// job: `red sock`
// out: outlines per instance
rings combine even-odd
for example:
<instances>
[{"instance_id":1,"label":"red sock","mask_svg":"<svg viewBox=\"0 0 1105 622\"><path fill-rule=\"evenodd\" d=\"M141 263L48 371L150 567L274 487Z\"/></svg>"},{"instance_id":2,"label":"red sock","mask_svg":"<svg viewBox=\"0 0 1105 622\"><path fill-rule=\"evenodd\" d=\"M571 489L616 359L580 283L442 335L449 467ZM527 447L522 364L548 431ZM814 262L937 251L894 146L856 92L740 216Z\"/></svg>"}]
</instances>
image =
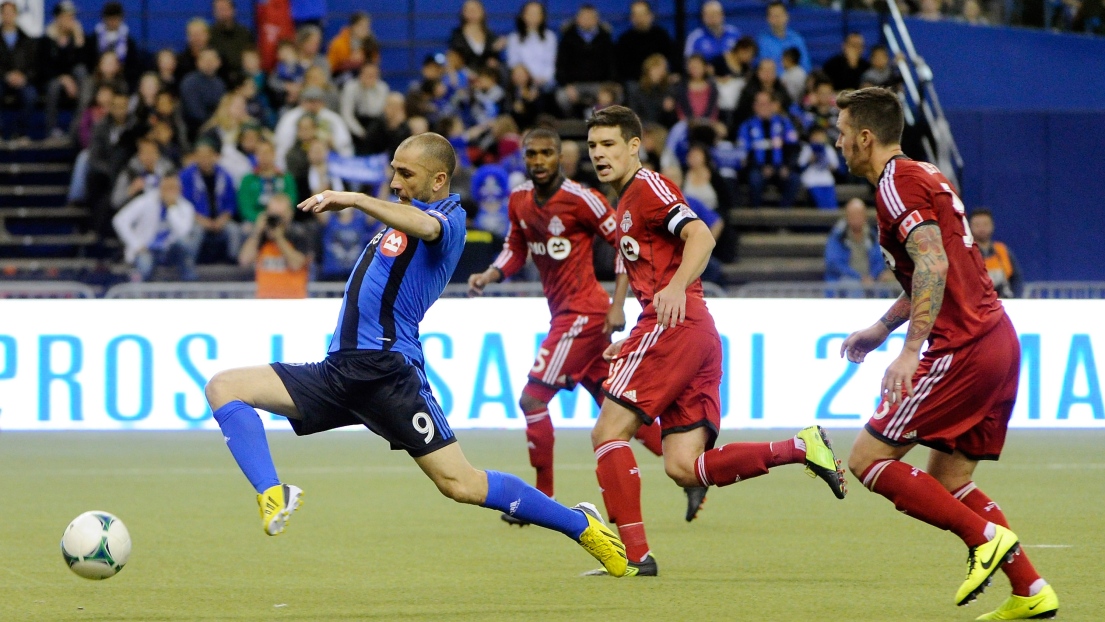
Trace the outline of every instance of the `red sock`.
<instances>
[{"instance_id":1,"label":"red sock","mask_svg":"<svg viewBox=\"0 0 1105 622\"><path fill-rule=\"evenodd\" d=\"M595 451L598 464L596 471L599 484L610 521L616 524L630 561L642 561L649 552L640 506L641 484L640 476L635 457L627 441L614 440L601 444Z\"/></svg>"},{"instance_id":2,"label":"red sock","mask_svg":"<svg viewBox=\"0 0 1105 622\"><path fill-rule=\"evenodd\" d=\"M654 419L652 424L648 425L643 425L639 427L635 437L640 442L651 452L657 456L663 456L662 443L662 437L659 419Z\"/></svg>"},{"instance_id":3,"label":"red sock","mask_svg":"<svg viewBox=\"0 0 1105 622\"><path fill-rule=\"evenodd\" d=\"M973 483L971 481L951 494L977 514L990 522L1009 528L1009 524L1000 507ZM1011 560L1002 565L1002 569L1010 580L1014 594L1023 597L1029 597L1031 585L1041 578L1031 563L1021 547Z\"/></svg>"},{"instance_id":4,"label":"red sock","mask_svg":"<svg viewBox=\"0 0 1105 622\"><path fill-rule=\"evenodd\" d=\"M705 452L696 460L696 469L699 481L705 486L724 486L765 474L773 467L787 464L800 463L805 460L805 449L797 446L794 438L770 443L732 443Z\"/></svg>"},{"instance_id":5,"label":"red sock","mask_svg":"<svg viewBox=\"0 0 1105 622\"><path fill-rule=\"evenodd\" d=\"M985 532L988 522L959 502L934 478L922 470L897 460L884 460L873 463L860 475L864 486L892 501L897 509L911 517L956 534L970 547L978 546L988 541Z\"/></svg>"},{"instance_id":6,"label":"red sock","mask_svg":"<svg viewBox=\"0 0 1105 622\"><path fill-rule=\"evenodd\" d=\"M536 488L549 497L553 497L553 484L554 430L546 405L539 410L524 412L526 419L526 434L531 465L536 468Z\"/></svg>"}]
</instances>

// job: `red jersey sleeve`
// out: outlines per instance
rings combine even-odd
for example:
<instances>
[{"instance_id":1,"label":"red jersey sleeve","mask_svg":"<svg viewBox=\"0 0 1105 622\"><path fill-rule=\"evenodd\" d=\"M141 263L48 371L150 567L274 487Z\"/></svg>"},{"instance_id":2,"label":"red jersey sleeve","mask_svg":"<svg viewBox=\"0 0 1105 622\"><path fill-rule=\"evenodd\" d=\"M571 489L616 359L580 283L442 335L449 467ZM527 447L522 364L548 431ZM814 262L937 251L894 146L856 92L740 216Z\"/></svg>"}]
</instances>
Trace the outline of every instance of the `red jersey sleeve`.
<instances>
[{"instance_id":1,"label":"red jersey sleeve","mask_svg":"<svg viewBox=\"0 0 1105 622\"><path fill-rule=\"evenodd\" d=\"M907 171L898 169L896 160L892 160L883 178L878 185L878 191L888 211L896 238L899 242L904 243L915 228L926 222L936 222L935 203L936 195L943 191L935 182L934 177L921 171L913 170Z\"/></svg>"},{"instance_id":2,"label":"red jersey sleeve","mask_svg":"<svg viewBox=\"0 0 1105 622\"><path fill-rule=\"evenodd\" d=\"M647 202L647 211L645 215L650 227L657 230L662 229L674 237L680 237L682 230L688 223L698 219L697 215L688 206L679 188L665 177L657 173L643 169L638 173L639 181L649 184L645 195L651 195L655 199Z\"/></svg>"},{"instance_id":3,"label":"red jersey sleeve","mask_svg":"<svg viewBox=\"0 0 1105 622\"><path fill-rule=\"evenodd\" d=\"M514 275L523 267L527 258L528 248L520 225L515 197L521 193L512 194L508 203L508 212L509 226L502 250L492 265L500 271L504 278Z\"/></svg>"}]
</instances>

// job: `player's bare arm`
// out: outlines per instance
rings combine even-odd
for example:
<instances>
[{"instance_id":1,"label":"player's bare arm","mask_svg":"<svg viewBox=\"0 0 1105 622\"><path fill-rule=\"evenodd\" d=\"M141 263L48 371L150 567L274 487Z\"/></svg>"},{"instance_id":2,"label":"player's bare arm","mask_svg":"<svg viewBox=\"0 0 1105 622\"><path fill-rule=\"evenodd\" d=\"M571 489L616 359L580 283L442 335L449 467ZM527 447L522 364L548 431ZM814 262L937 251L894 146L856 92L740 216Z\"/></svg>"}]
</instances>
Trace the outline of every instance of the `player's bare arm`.
<instances>
[{"instance_id":1,"label":"player's bare arm","mask_svg":"<svg viewBox=\"0 0 1105 622\"><path fill-rule=\"evenodd\" d=\"M909 296L903 293L895 301L888 311L874 324L867 328L854 332L846 338L842 344L840 352L841 357L847 356L848 360L854 363L862 363L869 352L879 347L892 332L909 320L911 312L911 301Z\"/></svg>"},{"instance_id":2,"label":"player's bare arm","mask_svg":"<svg viewBox=\"0 0 1105 622\"><path fill-rule=\"evenodd\" d=\"M948 265L939 226L934 223L926 223L919 226L910 233L905 245L908 253L915 263L912 285L909 326L902 352L888 368L883 378L883 393L889 395L892 403L913 395L912 378L917 368L921 349L930 333L942 306Z\"/></svg>"},{"instance_id":3,"label":"player's bare arm","mask_svg":"<svg viewBox=\"0 0 1105 622\"><path fill-rule=\"evenodd\" d=\"M686 224L679 234L685 244L682 255L682 263L667 286L654 296L653 303L657 313L657 324L673 327L684 321L686 316L686 290L702 273L707 265L715 244L713 236L708 227L700 220L696 219Z\"/></svg>"},{"instance_id":4,"label":"player's bare arm","mask_svg":"<svg viewBox=\"0 0 1105 622\"><path fill-rule=\"evenodd\" d=\"M299 209L307 212L320 213L330 211L338 211L348 208L355 208L378 220L387 226L422 240L430 242L436 241L442 233L441 223L438 219L411 205L385 201L356 192L340 192L327 190L309 198L298 205Z\"/></svg>"},{"instance_id":5,"label":"player's bare arm","mask_svg":"<svg viewBox=\"0 0 1105 622\"><path fill-rule=\"evenodd\" d=\"M467 293L469 297L477 297L482 295L486 286L492 283L500 282L503 278L503 274L501 270L494 266L492 266L483 272L470 275L468 282L469 289Z\"/></svg>"},{"instance_id":6,"label":"player's bare arm","mask_svg":"<svg viewBox=\"0 0 1105 622\"><path fill-rule=\"evenodd\" d=\"M627 274L623 273L616 276L615 287L610 308L607 313L604 321L603 334L608 335L621 330L625 328L626 320L624 309L624 305L629 287L629 279Z\"/></svg>"}]
</instances>

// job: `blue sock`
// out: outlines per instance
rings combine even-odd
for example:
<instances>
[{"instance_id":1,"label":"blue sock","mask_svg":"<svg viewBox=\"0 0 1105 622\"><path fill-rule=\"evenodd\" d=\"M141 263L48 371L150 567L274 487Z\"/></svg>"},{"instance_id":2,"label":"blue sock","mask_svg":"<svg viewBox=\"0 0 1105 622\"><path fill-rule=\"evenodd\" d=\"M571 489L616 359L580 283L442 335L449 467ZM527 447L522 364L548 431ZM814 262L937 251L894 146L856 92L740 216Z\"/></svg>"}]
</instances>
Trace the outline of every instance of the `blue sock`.
<instances>
[{"instance_id":1,"label":"blue sock","mask_svg":"<svg viewBox=\"0 0 1105 622\"><path fill-rule=\"evenodd\" d=\"M577 541L589 524L582 512L565 507L529 485L519 478L511 474L488 470L488 495L482 507L498 510L530 523L562 533Z\"/></svg>"},{"instance_id":2,"label":"blue sock","mask_svg":"<svg viewBox=\"0 0 1105 622\"><path fill-rule=\"evenodd\" d=\"M214 411L213 416L220 426L227 445L239 466L257 492L261 493L273 486L280 484L270 453L263 424L257 412L245 402L234 400Z\"/></svg>"}]
</instances>

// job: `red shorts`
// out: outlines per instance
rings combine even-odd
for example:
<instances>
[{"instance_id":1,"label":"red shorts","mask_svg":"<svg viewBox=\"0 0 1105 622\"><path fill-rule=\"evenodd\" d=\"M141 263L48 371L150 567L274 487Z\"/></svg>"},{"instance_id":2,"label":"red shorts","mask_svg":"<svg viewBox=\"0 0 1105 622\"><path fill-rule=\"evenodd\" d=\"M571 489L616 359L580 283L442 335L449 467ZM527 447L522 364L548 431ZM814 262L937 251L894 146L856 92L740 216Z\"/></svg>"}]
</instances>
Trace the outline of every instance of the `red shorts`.
<instances>
[{"instance_id":1,"label":"red shorts","mask_svg":"<svg viewBox=\"0 0 1105 622\"><path fill-rule=\"evenodd\" d=\"M1009 318L1005 317L985 335L963 348L936 355L925 354L912 380L914 395L892 406L885 399L865 426L868 432L887 444L898 446L918 443L949 454L957 450L973 460L996 460L1000 456L1017 393L1020 369L1020 349L1018 337Z\"/></svg>"},{"instance_id":2,"label":"red shorts","mask_svg":"<svg viewBox=\"0 0 1105 622\"><path fill-rule=\"evenodd\" d=\"M608 365L601 355L610 343L610 337L603 334L605 315L588 315L567 313L558 315L552 319L549 332L539 349L534 365L529 374L530 382L537 384L548 390L546 395L536 396L547 402L560 389L572 390L577 383L582 383L587 390L595 394L608 373Z\"/></svg>"},{"instance_id":3,"label":"red shorts","mask_svg":"<svg viewBox=\"0 0 1105 622\"><path fill-rule=\"evenodd\" d=\"M718 433L721 418L720 383L722 376L722 352L720 339L713 324L679 325L674 328L667 328L646 320L636 325L622 346L619 354L610 364L610 376L602 386L608 398L636 413L645 424L651 424L654 418L660 417L662 434L682 432L701 427L708 428L708 447L712 447Z\"/></svg>"}]
</instances>

